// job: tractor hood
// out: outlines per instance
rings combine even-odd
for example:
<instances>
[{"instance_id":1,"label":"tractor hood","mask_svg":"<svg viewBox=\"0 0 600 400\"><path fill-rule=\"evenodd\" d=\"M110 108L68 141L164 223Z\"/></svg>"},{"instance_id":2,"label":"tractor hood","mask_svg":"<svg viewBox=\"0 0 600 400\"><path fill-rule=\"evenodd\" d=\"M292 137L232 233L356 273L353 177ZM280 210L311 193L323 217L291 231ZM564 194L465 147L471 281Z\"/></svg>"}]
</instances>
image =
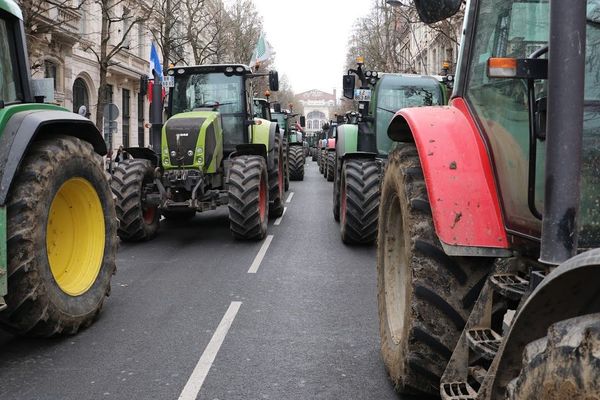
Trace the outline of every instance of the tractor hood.
<instances>
[{"instance_id":1,"label":"tractor hood","mask_svg":"<svg viewBox=\"0 0 600 400\"><path fill-rule=\"evenodd\" d=\"M215 156L222 152L222 126L220 113L215 111L192 111L178 114L169 119L164 125L162 133L162 163L165 168L174 167L198 167L206 170L215 160Z\"/></svg>"}]
</instances>

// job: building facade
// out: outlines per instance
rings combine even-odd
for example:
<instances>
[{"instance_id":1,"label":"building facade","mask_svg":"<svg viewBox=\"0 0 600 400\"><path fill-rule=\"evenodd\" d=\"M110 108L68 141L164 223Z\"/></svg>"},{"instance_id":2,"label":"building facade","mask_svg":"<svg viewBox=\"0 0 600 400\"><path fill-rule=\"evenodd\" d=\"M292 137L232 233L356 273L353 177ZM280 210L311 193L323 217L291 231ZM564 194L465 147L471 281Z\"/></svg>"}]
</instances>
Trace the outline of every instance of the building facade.
<instances>
[{"instance_id":1,"label":"building facade","mask_svg":"<svg viewBox=\"0 0 600 400\"><path fill-rule=\"evenodd\" d=\"M338 102L335 88L332 94L317 89L313 89L296 95L297 100L302 104L306 118L306 130L307 134L312 134L320 131L323 125L332 119L332 111L337 106Z\"/></svg>"},{"instance_id":2,"label":"building facade","mask_svg":"<svg viewBox=\"0 0 600 400\"><path fill-rule=\"evenodd\" d=\"M87 111L86 116L95 122L97 109L100 70L97 56L100 52L102 13L101 6L96 2L84 1L77 7L68 7L50 6L46 9L39 9L29 13L33 21L26 21L26 25L33 26L35 30L28 35L29 54L33 78L53 78L55 88L53 102L77 113L83 105ZM114 150L120 146L149 146L149 130L146 126L149 113L149 101L139 79L149 73L149 55L151 43L151 36L144 23L135 24L130 30L126 20L112 24L111 37L108 46L109 52L116 46L123 47L111 60L107 75L109 101L117 105L119 112L116 131L112 134L111 146ZM134 6L139 10L140 1L135 3L119 2L110 10L117 16L134 12Z\"/></svg>"}]
</instances>

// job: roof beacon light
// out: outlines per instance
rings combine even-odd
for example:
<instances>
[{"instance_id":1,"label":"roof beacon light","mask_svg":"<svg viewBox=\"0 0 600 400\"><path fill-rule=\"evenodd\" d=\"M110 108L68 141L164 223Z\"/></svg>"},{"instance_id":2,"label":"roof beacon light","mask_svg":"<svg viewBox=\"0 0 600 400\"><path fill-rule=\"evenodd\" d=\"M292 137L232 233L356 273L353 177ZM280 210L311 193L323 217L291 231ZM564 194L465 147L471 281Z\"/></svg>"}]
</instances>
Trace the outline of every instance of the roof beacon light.
<instances>
[{"instance_id":1,"label":"roof beacon light","mask_svg":"<svg viewBox=\"0 0 600 400\"><path fill-rule=\"evenodd\" d=\"M358 56L356 60L357 63L360 64L364 64L364 57L362 56Z\"/></svg>"}]
</instances>

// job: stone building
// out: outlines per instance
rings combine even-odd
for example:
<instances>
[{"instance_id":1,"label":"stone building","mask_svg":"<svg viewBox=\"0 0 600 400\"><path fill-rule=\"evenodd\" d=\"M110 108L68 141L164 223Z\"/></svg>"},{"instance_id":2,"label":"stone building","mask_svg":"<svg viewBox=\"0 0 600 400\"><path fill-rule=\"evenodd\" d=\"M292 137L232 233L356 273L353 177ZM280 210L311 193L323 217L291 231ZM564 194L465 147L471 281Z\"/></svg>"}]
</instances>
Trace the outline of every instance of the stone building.
<instances>
[{"instance_id":1,"label":"stone building","mask_svg":"<svg viewBox=\"0 0 600 400\"><path fill-rule=\"evenodd\" d=\"M332 112L338 103L335 89L333 90L333 94L321 91L322 90L314 89L296 95L297 100L302 104L306 118L306 131L309 135L320 130L323 125L333 118Z\"/></svg>"},{"instance_id":2,"label":"stone building","mask_svg":"<svg viewBox=\"0 0 600 400\"><path fill-rule=\"evenodd\" d=\"M88 111L87 117L95 121L98 97L99 65L95 53L99 52L101 24L101 8L96 2L86 1L79 7L50 7L38 10L33 14L34 21L26 21L26 25L32 25L35 33L28 35L30 60L33 78L53 78L55 86L55 103L76 112L84 105ZM109 69L108 78L110 100L119 107L119 116L117 120L117 131L113 134L112 147L116 149L119 145L130 146L147 146L149 142L149 130L144 126L148 122L149 106L148 99L140 85L140 78L148 73L151 36L144 24L136 24L125 39L122 34L126 29L125 22L114 24L109 45L109 50L123 39L127 48L116 54ZM136 12L132 9L139 7L139 2L131 3L121 2L111 12L118 13Z\"/></svg>"}]
</instances>

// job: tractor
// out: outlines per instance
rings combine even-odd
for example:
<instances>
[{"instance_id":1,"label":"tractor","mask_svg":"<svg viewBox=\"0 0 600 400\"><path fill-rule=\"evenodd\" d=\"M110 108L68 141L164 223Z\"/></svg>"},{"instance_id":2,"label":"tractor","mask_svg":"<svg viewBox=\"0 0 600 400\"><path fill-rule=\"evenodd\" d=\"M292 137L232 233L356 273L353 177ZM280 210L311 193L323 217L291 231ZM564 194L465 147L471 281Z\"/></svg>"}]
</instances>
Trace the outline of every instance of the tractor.
<instances>
[{"instance_id":1,"label":"tractor","mask_svg":"<svg viewBox=\"0 0 600 400\"><path fill-rule=\"evenodd\" d=\"M34 91L35 81L31 80L22 12L13 0L0 0L0 176L0 326L13 334L40 337L74 334L92 324L100 312L105 299L110 294L110 281L116 270L117 228L113 199L102 159L107 152L103 137L91 121L60 107L42 102L52 96L54 89Z\"/></svg>"},{"instance_id":2,"label":"tractor","mask_svg":"<svg viewBox=\"0 0 600 400\"><path fill-rule=\"evenodd\" d=\"M335 156L335 146L337 133L338 123L330 120L330 123L323 126L322 135L320 142L320 151L318 160L319 164L319 170L327 181L333 181L335 166L334 168Z\"/></svg>"},{"instance_id":3,"label":"tractor","mask_svg":"<svg viewBox=\"0 0 600 400\"><path fill-rule=\"evenodd\" d=\"M247 66L239 64L180 66L168 69L165 81L170 86L167 113L168 119L162 128L161 137L157 146L158 154L149 149L133 148L126 149L134 158L118 165L113 176L112 187L116 197L117 216L120 222L118 233L122 241L147 241L157 234L161 213L167 220L182 221L190 219L198 212L213 210L220 206L228 206L231 234L238 240L260 240L266 236L268 218L281 216L283 212L284 190L284 164L283 137L276 122L254 117L253 79L269 75L270 90L278 90L278 76L275 70L267 74L254 72Z\"/></svg>"},{"instance_id":4,"label":"tractor","mask_svg":"<svg viewBox=\"0 0 600 400\"><path fill-rule=\"evenodd\" d=\"M452 81L451 75L438 79L428 76L401 74L382 74L375 71L366 71L363 67L363 59L359 59L358 66L343 77L344 89L344 96L350 99L355 99L355 74L361 80L361 88L356 92L359 96L359 111L347 114L348 123L338 126L337 133L333 197L333 213L335 220L340 222L340 229L342 241L347 244L372 244L377 236L377 223L381 180L389 152L393 144L387 135L387 128L396 111L402 108L441 105L447 104L447 83Z\"/></svg>"},{"instance_id":5,"label":"tractor","mask_svg":"<svg viewBox=\"0 0 600 400\"><path fill-rule=\"evenodd\" d=\"M600 72L600 0L470 0L466 6L462 43L453 94L448 107L405 108L396 113L388 129L388 136L401 145L391 153L382 184L377 255L378 301L382 355L391 379L400 393L439 395L446 400L505 399L596 399L600 394L600 298L597 285L600 278ZM425 23L435 23L458 13L464 3L460 0L415 0L416 10Z\"/></svg>"},{"instance_id":6,"label":"tractor","mask_svg":"<svg viewBox=\"0 0 600 400\"><path fill-rule=\"evenodd\" d=\"M296 119L299 114L292 113L292 110L283 110L277 103L273 117L278 123L280 127L284 127L284 134L287 151L287 166L289 169L289 179L293 181L302 181L304 177L304 167L305 163L303 134L302 129L305 125L305 117L301 115L299 125Z\"/></svg>"}]
</instances>

